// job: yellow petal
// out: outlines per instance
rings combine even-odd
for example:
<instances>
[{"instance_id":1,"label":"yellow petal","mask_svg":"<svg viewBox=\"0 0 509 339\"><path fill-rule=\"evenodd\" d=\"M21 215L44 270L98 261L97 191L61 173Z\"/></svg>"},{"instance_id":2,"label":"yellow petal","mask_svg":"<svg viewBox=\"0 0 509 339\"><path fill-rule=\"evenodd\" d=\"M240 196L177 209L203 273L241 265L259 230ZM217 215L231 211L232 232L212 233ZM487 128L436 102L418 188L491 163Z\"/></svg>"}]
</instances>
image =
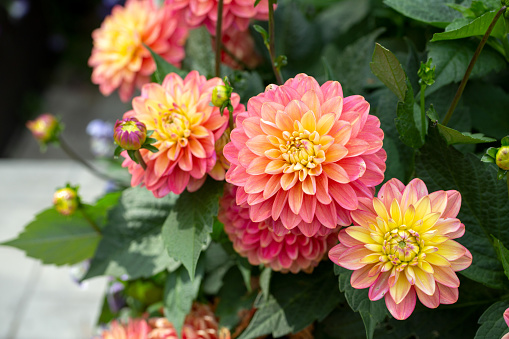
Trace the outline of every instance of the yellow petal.
<instances>
[{"instance_id":1,"label":"yellow petal","mask_svg":"<svg viewBox=\"0 0 509 339\"><path fill-rule=\"evenodd\" d=\"M385 221L388 222L389 220L389 215L384 204L383 203L379 198L375 197L373 200L373 206L375 210L377 215Z\"/></svg>"},{"instance_id":2,"label":"yellow petal","mask_svg":"<svg viewBox=\"0 0 509 339\"><path fill-rule=\"evenodd\" d=\"M399 226L402 222L402 217L401 210L399 204L396 199L394 199L391 204L390 209L391 215L391 217Z\"/></svg>"}]
</instances>

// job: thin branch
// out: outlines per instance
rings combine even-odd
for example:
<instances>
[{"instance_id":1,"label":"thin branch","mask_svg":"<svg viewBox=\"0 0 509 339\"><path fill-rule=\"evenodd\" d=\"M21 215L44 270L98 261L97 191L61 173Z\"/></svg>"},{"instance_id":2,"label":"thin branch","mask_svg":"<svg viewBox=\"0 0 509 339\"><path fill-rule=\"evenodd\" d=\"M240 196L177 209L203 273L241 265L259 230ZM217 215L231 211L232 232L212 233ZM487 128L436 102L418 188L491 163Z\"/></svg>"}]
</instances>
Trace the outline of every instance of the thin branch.
<instances>
[{"instance_id":1,"label":"thin branch","mask_svg":"<svg viewBox=\"0 0 509 339\"><path fill-rule=\"evenodd\" d=\"M222 32L222 28L223 6L223 0L219 0L218 3L218 9L216 27L215 43L216 47L215 66L215 76L220 78L221 76L221 72L220 68L221 64L221 60Z\"/></svg>"},{"instance_id":2,"label":"thin branch","mask_svg":"<svg viewBox=\"0 0 509 339\"><path fill-rule=\"evenodd\" d=\"M271 60L272 66L278 85L283 85L283 79L279 68L275 64L276 59L275 48L275 38L274 15L274 0L268 0L269 6L269 52Z\"/></svg>"}]
</instances>

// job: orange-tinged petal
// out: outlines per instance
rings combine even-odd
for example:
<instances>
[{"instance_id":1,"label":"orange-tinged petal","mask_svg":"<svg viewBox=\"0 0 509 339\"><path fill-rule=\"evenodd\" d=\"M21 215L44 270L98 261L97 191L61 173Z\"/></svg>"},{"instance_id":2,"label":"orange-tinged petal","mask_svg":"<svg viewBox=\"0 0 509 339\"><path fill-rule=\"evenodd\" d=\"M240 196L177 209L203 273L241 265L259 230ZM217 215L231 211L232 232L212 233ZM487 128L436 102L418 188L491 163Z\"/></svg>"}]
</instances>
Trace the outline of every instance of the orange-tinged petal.
<instances>
[{"instance_id":1,"label":"orange-tinged petal","mask_svg":"<svg viewBox=\"0 0 509 339\"><path fill-rule=\"evenodd\" d=\"M337 144L332 144L326 151L326 162L336 162L342 159L348 154L348 150L343 145Z\"/></svg>"},{"instance_id":2,"label":"orange-tinged petal","mask_svg":"<svg viewBox=\"0 0 509 339\"><path fill-rule=\"evenodd\" d=\"M375 281L378 277L378 275L371 276L368 274L371 268L371 265L367 265L353 272L350 280L351 286L357 289L362 289L370 287Z\"/></svg>"},{"instance_id":3,"label":"orange-tinged petal","mask_svg":"<svg viewBox=\"0 0 509 339\"><path fill-rule=\"evenodd\" d=\"M287 162L283 160L272 160L272 161L268 163L265 169L265 173L270 174L278 174L283 173L284 168L288 167L287 166Z\"/></svg>"},{"instance_id":4,"label":"orange-tinged petal","mask_svg":"<svg viewBox=\"0 0 509 339\"><path fill-rule=\"evenodd\" d=\"M415 219L418 220L422 220L427 214L431 213L431 206L429 196L424 196L414 205L415 207Z\"/></svg>"},{"instance_id":5,"label":"orange-tinged petal","mask_svg":"<svg viewBox=\"0 0 509 339\"><path fill-rule=\"evenodd\" d=\"M255 137L250 139L246 142L246 146L255 154L259 156L264 156L264 152L268 150L273 148L272 144L267 140L267 136L263 135L259 135Z\"/></svg>"},{"instance_id":6,"label":"orange-tinged petal","mask_svg":"<svg viewBox=\"0 0 509 339\"><path fill-rule=\"evenodd\" d=\"M336 117L333 113L329 113L324 115L318 120L316 127L316 131L322 136L325 135L330 131L333 126Z\"/></svg>"},{"instance_id":7,"label":"orange-tinged petal","mask_svg":"<svg viewBox=\"0 0 509 339\"><path fill-rule=\"evenodd\" d=\"M292 188L297 183L298 179L298 173L296 172L292 172L294 173L285 173L281 176L280 183L282 188L286 191Z\"/></svg>"},{"instance_id":8,"label":"orange-tinged petal","mask_svg":"<svg viewBox=\"0 0 509 339\"><path fill-rule=\"evenodd\" d=\"M289 206L293 213L298 214L299 214L300 211L302 206L303 200L303 192L302 187L300 183L298 183L292 187L289 191L288 194L289 194L288 199Z\"/></svg>"},{"instance_id":9,"label":"orange-tinged petal","mask_svg":"<svg viewBox=\"0 0 509 339\"><path fill-rule=\"evenodd\" d=\"M416 277L415 284L416 288L422 289L421 290L421 291L430 296L434 294L435 290L435 280L433 274L428 273L424 271L418 267L414 267L415 279Z\"/></svg>"},{"instance_id":10,"label":"orange-tinged petal","mask_svg":"<svg viewBox=\"0 0 509 339\"><path fill-rule=\"evenodd\" d=\"M317 93L313 90L309 90L302 96L301 100L309 109L309 110L313 111L316 117L321 117L322 113L321 107L320 100L317 95Z\"/></svg>"},{"instance_id":11,"label":"orange-tinged petal","mask_svg":"<svg viewBox=\"0 0 509 339\"><path fill-rule=\"evenodd\" d=\"M323 173L324 171L326 175L327 173L327 177L339 183L345 184L350 182L350 180L348 176L348 173L340 166L334 163L327 163L329 164L324 164L322 167Z\"/></svg>"},{"instance_id":12,"label":"orange-tinged petal","mask_svg":"<svg viewBox=\"0 0 509 339\"><path fill-rule=\"evenodd\" d=\"M386 208L382 201L378 198L374 198L373 201L373 206L376 212L379 217L386 221L390 220L388 219L390 218Z\"/></svg>"},{"instance_id":13,"label":"orange-tinged petal","mask_svg":"<svg viewBox=\"0 0 509 339\"><path fill-rule=\"evenodd\" d=\"M366 249L361 245L359 246L351 247L342 253L337 260L338 264L343 267L352 270L356 270L367 265L360 262L361 259L368 255L372 253L372 252Z\"/></svg>"},{"instance_id":14,"label":"orange-tinged petal","mask_svg":"<svg viewBox=\"0 0 509 339\"><path fill-rule=\"evenodd\" d=\"M390 287L389 291L391 295L391 296L396 304L400 304L407 295L410 290L411 286L411 285L408 281L404 275L400 275L400 276L396 281L394 285Z\"/></svg>"},{"instance_id":15,"label":"orange-tinged petal","mask_svg":"<svg viewBox=\"0 0 509 339\"><path fill-rule=\"evenodd\" d=\"M316 129L316 117L312 110L308 111L303 115L301 119L301 123L305 130L309 131L311 133L315 131Z\"/></svg>"}]
</instances>

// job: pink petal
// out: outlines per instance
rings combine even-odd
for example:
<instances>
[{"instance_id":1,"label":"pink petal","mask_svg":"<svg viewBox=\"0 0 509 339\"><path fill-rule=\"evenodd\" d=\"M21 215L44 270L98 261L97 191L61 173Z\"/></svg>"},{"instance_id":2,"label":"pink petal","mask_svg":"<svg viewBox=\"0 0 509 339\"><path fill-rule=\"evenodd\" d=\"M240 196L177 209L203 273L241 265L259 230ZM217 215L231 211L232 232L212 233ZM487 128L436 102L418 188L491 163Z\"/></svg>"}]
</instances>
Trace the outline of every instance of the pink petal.
<instances>
[{"instance_id":1,"label":"pink petal","mask_svg":"<svg viewBox=\"0 0 509 339\"><path fill-rule=\"evenodd\" d=\"M386 294L389 289L389 285L388 282L390 274L390 270L379 274L375 282L371 286L369 290L369 299L373 301L379 300L380 299Z\"/></svg>"},{"instance_id":2,"label":"pink petal","mask_svg":"<svg viewBox=\"0 0 509 339\"><path fill-rule=\"evenodd\" d=\"M355 192L351 187L351 186L347 184L342 184L334 183L329 186L329 193L338 204L342 207L348 210L356 210L358 207L358 203L357 196Z\"/></svg>"},{"instance_id":3,"label":"pink petal","mask_svg":"<svg viewBox=\"0 0 509 339\"><path fill-rule=\"evenodd\" d=\"M408 318L414 310L416 302L416 294L414 288L411 288L404 300L397 305L389 293L385 294L385 299L386 305L390 313L398 320L404 320Z\"/></svg>"},{"instance_id":4,"label":"pink petal","mask_svg":"<svg viewBox=\"0 0 509 339\"><path fill-rule=\"evenodd\" d=\"M350 279L351 286L357 289L362 289L370 287L375 281L378 277L377 275L371 276L368 274L372 267L372 265L367 265L355 271L354 271L351 276L351 281Z\"/></svg>"},{"instance_id":5,"label":"pink petal","mask_svg":"<svg viewBox=\"0 0 509 339\"><path fill-rule=\"evenodd\" d=\"M298 184L294 186L288 191L289 197L288 202L291 209L293 213L298 214L299 214L300 211L302 206L303 200L303 192L302 187L300 183L298 183Z\"/></svg>"},{"instance_id":6,"label":"pink petal","mask_svg":"<svg viewBox=\"0 0 509 339\"><path fill-rule=\"evenodd\" d=\"M341 256L338 259L339 265L345 268L352 270L356 270L367 265L360 262L361 259L368 255L372 254L373 252L367 249L363 245L359 245L350 248L343 252Z\"/></svg>"},{"instance_id":7,"label":"pink petal","mask_svg":"<svg viewBox=\"0 0 509 339\"><path fill-rule=\"evenodd\" d=\"M461 207L461 195L458 191L452 190L446 191L447 195L447 206L444 211L442 215L443 218L455 218L459 212L459 211Z\"/></svg>"},{"instance_id":8,"label":"pink petal","mask_svg":"<svg viewBox=\"0 0 509 339\"><path fill-rule=\"evenodd\" d=\"M336 228L337 224L336 219L336 208L334 203L328 204L330 205L325 205L319 202L317 202L315 212L315 214L318 220L326 227L332 229Z\"/></svg>"},{"instance_id":9,"label":"pink petal","mask_svg":"<svg viewBox=\"0 0 509 339\"><path fill-rule=\"evenodd\" d=\"M422 304L429 308L433 309L439 306L440 302L440 295L439 288L435 288L435 293L431 296L428 295L424 293L419 289L415 289L418 297Z\"/></svg>"},{"instance_id":10,"label":"pink petal","mask_svg":"<svg viewBox=\"0 0 509 339\"><path fill-rule=\"evenodd\" d=\"M453 288L437 283L437 288L439 289L440 297L440 303L443 304L451 304L455 303L458 299L459 293L458 288Z\"/></svg>"},{"instance_id":11,"label":"pink petal","mask_svg":"<svg viewBox=\"0 0 509 339\"><path fill-rule=\"evenodd\" d=\"M465 255L455 260L449 262L451 263L451 267L455 272L463 270L467 268L471 265L472 261L472 254L468 251L470 250L466 249Z\"/></svg>"},{"instance_id":12,"label":"pink petal","mask_svg":"<svg viewBox=\"0 0 509 339\"><path fill-rule=\"evenodd\" d=\"M317 201L316 201L315 197L305 194L303 196L303 201L301 209L299 214L303 220L303 221L307 223L311 223L313 221L316 209L316 205Z\"/></svg>"},{"instance_id":13,"label":"pink petal","mask_svg":"<svg viewBox=\"0 0 509 339\"><path fill-rule=\"evenodd\" d=\"M349 183L350 179L347 172L339 165L335 163L327 163L322 166L323 172L325 172L329 178L339 183L344 184Z\"/></svg>"},{"instance_id":14,"label":"pink petal","mask_svg":"<svg viewBox=\"0 0 509 339\"><path fill-rule=\"evenodd\" d=\"M438 266L434 266L434 273L433 275L436 281L444 285L452 288L456 288L459 287L460 283L459 279L455 273L452 269L448 267Z\"/></svg>"}]
</instances>

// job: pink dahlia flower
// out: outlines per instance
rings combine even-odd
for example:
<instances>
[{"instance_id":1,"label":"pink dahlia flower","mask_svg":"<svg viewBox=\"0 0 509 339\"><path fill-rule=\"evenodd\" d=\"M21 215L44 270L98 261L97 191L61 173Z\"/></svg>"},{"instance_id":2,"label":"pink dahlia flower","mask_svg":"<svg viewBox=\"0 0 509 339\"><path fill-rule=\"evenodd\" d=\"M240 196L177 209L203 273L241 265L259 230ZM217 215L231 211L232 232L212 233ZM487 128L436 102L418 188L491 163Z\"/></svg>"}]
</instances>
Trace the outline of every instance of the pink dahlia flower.
<instances>
[{"instance_id":1,"label":"pink dahlia flower","mask_svg":"<svg viewBox=\"0 0 509 339\"><path fill-rule=\"evenodd\" d=\"M373 196L375 186L383 181L385 168L386 153L382 148L383 133L378 118L369 114L369 103L357 95L344 98L339 82L329 81L320 86L315 79L304 74L300 74L280 86L271 86L268 90L249 100L247 112L239 114L236 120L236 127L231 134L231 142L224 147L224 155L231 165L225 180L239 187L236 194L237 205L248 204L250 219L256 222L268 221L277 234L281 235L297 227L305 236L326 235L339 225L351 225L350 212L359 208L359 198Z\"/></svg>"},{"instance_id":2,"label":"pink dahlia flower","mask_svg":"<svg viewBox=\"0 0 509 339\"><path fill-rule=\"evenodd\" d=\"M275 234L267 222L253 222L249 216L249 210L246 205L240 206L236 204L235 199L237 187L229 185L225 189L224 195L220 201L220 206L218 218L224 225L225 230L233 244L235 250L242 256L247 258L252 265L262 264L276 271L297 273L302 270L310 274L323 258L325 254L335 243L336 233L323 236L316 235L308 238L295 228L283 236Z\"/></svg>"},{"instance_id":3,"label":"pink dahlia flower","mask_svg":"<svg viewBox=\"0 0 509 339\"><path fill-rule=\"evenodd\" d=\"M426 307L435 308L442 304L451 304L457 301L460 282L455 272L468 268L472 261L472 255L465 247L453 240L462 236L466 230L464 226L456 217L461 207L461 197L458 191L439 191L429 194L423 181L414 178L406 187L398 179L390 179L380 190L377 197L373 199L359 198L359 209L351 213L355 225L339 231L339 244L329 251L329 258L338 265L354 271L351 277L351 285L358 289L369 288L369 298L374 301L385 297L385 302L391 314L397 319L402 320L408 318L413 311L416 303L416 295Z\"/></svg>"},{"instance_id":4,"label":"pink dahlia flower","mask_svg":"<svg viewBox=\"0 0 509 339\"><path fill-rule=\"evenodd\" d=\"M246 66L250 68L254 68L262 62L262 58L257 52L255 48L255 43L249 31L249 30L244 31L233 30L222 33L222 42L225 49L235 56L233 59L229 54L224 51L221 52L221 61L233 69L241 69ZM214 37L211 42L215 51L215 40ZM242 63L238 63L239 59Z\"/></svg>"},{"instance_id":5,"label":"pink dahlia flower","mask_svg":"<svg viewBox=\"0 0 509 339\"><path fill-rule=\"evenodd\" d=\"M242 31L248 30L250 19L263 20L268 20L268 0L261 0L256 7L254 6L255 0L224 0L223 7L222 32L228 31L232 28ZM215 36L216 24L217 24L218 0L166 0L166 4L175 10L179 10L180 14L190 28L195 28L204 24L211 34Z\"/></svg>"},{"instance_id":6,"label":"pink dahlia flower","mask_svg":"<svg viewBox=\"0 0 509 339\"><path fill-rule=\"evenodd\" d=\"M148 339L148 334L151 329L150 327L144 319L129 319L128 323L124 324L120 323L115 320L112 321L108 330L104 330L99 338L104 339Z\"/></svg>"},{"instance_id":7,"label":"pink dahlia flower","mask_svg":"<svg viewBox=\"0 0 509 339\"><path fill-rule=\"evenodd\" d=\"M509 308L507 308L504 312L503 316L504 320L508 327L509 325ZM509 333L507 333L500 339L509 339Z\"/></svg>"},{"instance_id":8,"label":"pink dahlia flower","mask_svg":"<svg viewBox=\"0 0 509 339\"><path fill-rule=\"evenodd\" d=\"M184 47L188 32L178 21L178 17L167 7L157 8L151 0L127 0L125 7L117 5L112 9L112 14L105 19L100 28L95 30L92 34L94 45L91 56L88 62L93 69L92 82L99 85L99 89L103 95L110 95L115 89L119 88L119 94L122 101L128 101L131 97L135 88L139 88L150 81L150 75L155 71L156 67L150 53L142 44L145 44L167 61L178 67L185 54Z\"/></svg>"},{"instance_id":9,"label":"pink dahlia flower","mask_svg":"<svg viewBox=\"0 0 509 339\"><path fill-rule=\"evenodd\" d=\"M227 127L229 118L229 113L226 109L222 117L219 108L209 105L214 86L225 84L218 78L207 80L204 76L200 76L197 71L192 71L183 79L174 73L168 74L161 85L154 83L143 85L141 96L133 98L133 110L124 113L124 119L134 117L146 125L147 130L155 130L151 137L157 140L153 145L159 149L155 154L142 148L140 152L147 166L146 171L132 160L123 152L125 158L123 166L128 168L132 176L132 185L136 186L142 183L157 197L162 197L171 192L179 195L186 187L190 191L195 191L202 185L206 178L207 173L216 180L224 180L225 168L220 164L216 166L217 159L215 144L222 135ZM235 112L244 111L244 106L239 103L240 99L237 93L232 93L231 99Z\"/></svg>"}]
</instances>

